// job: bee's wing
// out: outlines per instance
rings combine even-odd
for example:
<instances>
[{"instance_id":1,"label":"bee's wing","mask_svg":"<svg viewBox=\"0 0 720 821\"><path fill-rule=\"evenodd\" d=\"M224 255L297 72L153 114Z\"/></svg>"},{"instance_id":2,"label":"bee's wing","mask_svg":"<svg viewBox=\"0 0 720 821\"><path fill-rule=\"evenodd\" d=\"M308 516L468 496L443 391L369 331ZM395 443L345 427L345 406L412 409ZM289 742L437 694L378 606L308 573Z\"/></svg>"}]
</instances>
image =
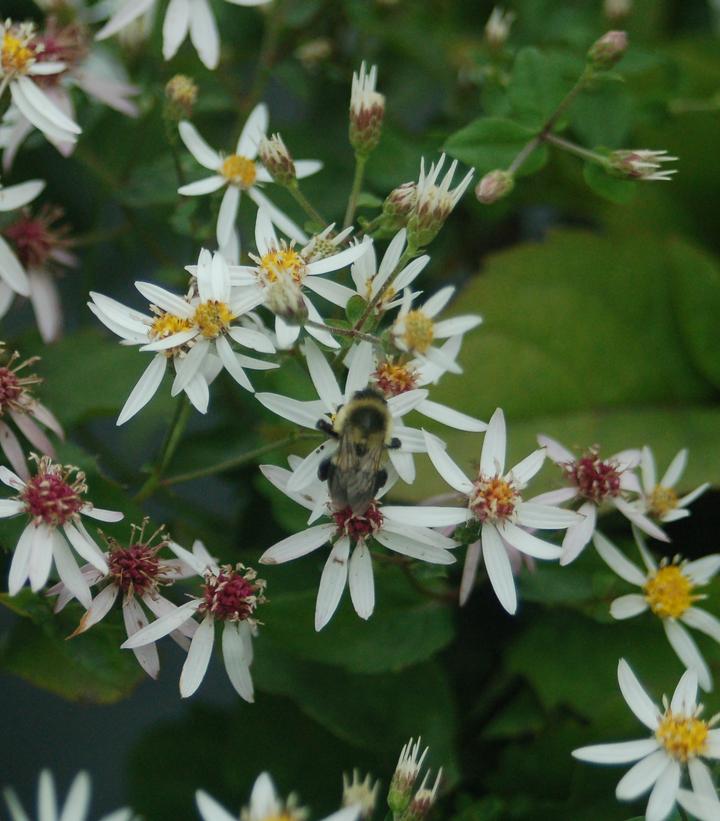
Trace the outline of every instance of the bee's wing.
<instances>
[{"instance_id":1,"label":"bee's wing","mask_svg":"<svg viewBox=\"0 0 720 821\"><path fill-rule=\"evenodd\" d=\"M350 506L355 513L364 513L374 496L377 476L385 457L385 451L381 439L376 443L370 443L362 454L358 454L355 444L349 438L343 437L333 460L335 468L330 486L330 490L333 503L337 508Z\"/></svg>"}]
</instances>

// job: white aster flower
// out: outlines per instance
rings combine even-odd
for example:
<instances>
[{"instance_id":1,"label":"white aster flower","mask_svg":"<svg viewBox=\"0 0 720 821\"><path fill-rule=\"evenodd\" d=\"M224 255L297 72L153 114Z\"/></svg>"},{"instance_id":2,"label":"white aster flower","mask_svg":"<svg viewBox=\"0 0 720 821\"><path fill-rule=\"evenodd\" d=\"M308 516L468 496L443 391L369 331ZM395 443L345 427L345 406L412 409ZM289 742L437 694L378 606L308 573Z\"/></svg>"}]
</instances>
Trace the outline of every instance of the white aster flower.
<instances>
[{"instance_id":1,"label":"white aster flower","mask_svg":"<svg viewBox=\"0 0 720 821\"><path fill-rule=\"evenodd\" d=\"M218 246L223 247L227 242L236 219L242 192L246 192L256 205L267 210L273 222L287 235L300 242L304 242L306 237L302 230L268 199L260 189L260 184L272 182L272 176L256 159L260 141L266 134L269 116L267 106L261 102L251 112L241 132L234 153L225 156L211 148L188 120L179 123L179 133L182 141L199 164L211 171L213 175L180 187L178 193L188 196L209 194L226 186L218 214L216 233ZM294 160L297 178L301 179L317 172L323 164L315 160Z\"/></svg>"},{"instance_id":2,"label":"white aster flower","mask_svg":"<svg viewBox=\"0 0 720 821\"><path fill-rule=\"evenodd\" d=\"M583 761L601 764L622 764L636 762L616 786L616 797L622 801L633 801L651 789L645 816L646 821L662 821L668 817L679 797L680 784L686 771L689 777L693 795L699 797L699 806L714 806L714 814L705 816L710 819L720 819L720 802L717 798L710 771L702 759L720 759L720 730L711 729L715 719L708 721L701 718L702 706L696 703L697 679L694 671L686 671L681 678L670 702L664 697L662 710L650 698L625 660L621 659L618 666L618 681L623 697L633 713L652 733L651 737L633 741L595 745L574 750L573 756Z\"/></svg>"},{"instance_id":3,"label":"white aster flower","mask_svg":"<svg viewBox=\"0 0 720 821\"><path fill-rule=\"evenodd\" d=\"M222 652L225 668L234 689L246 701L251 702L255 699L250 669L253 657L252 638L257 632L257 622L254 616L257 606L264 603L265 581L257 578L254 570L241 564L218 566L205 551L191 553L175 543L170 543L171 550L203 579L202 592L179 607L173 606L155 621L139 630L120 646L124 649L142 648L177 630L193 636L182 671L179 684L181 696L185 698L194 694L205 676L214 645L216 624L222 624ZM199 625L193 620L196 613L203 617Z\"/></svg>"},{"instance_id":4,"label":"white aster flower","mask_svg":"<svg viewBox=\"0 0 720 821\"><path fill-rule=\"evenodd\" d=\"M162 28L163 42L163 58L169 61L177 52L180 46L189 34L192 43L200 59L206 67L212 70L217 67L220 55L220 40L216 21L208 0L170 0L166 10ZM154 10L157 0L125 0L102 29L95 35L98 40L106 39L121 31L142 16ZM235 5L244 6L256 6L263 5L271 0L227 0Z\"/></svg>"},{"instance_id":5,"label":"white aster flower","mask_svg":"<svg viewBox=\"0 0 720 821\"><path fill-rule=\"evenodd\" d=\"M243 346L265 353L275 353L274 347L266 335L240 324L237 320L262 302L262 295L249 289L232 289L229 268L221 252L211 253L203 248L200 253L197 266L191 268L195 278L193 294L188 301L158 286L141 282L135 283L138 290L159 309L182 320L183 326L175 333L149 341L140 350L156 352L186 346L187 353L175 361L176 374L171 393L174 397L186 388L194 378L216 354L223 366L238 384L250 392L254 390L244 370L248 368L264 370L278 367L278 363L259 360L234 352L229 339Z\"/></svg>"},{"instance_id":6,"label":"white aster flower","mask_svg":"<svg viewBox=\"0 0 720 821\"><path fill-rule=\"evenodd\" d=\"M64 70L65 64L59 61L39 61L38 56L41 45L36 45L36 32L32 23L14 24L10 19L0 23L0 100L6 88L9 88L13 104L29 122L49 138L61 142L74 142L81 131L80 127L55 104L33 79L55 74Z\"/></svg>"},{"instance_id":7,"label":"white aster flower","mask_svg":"<svg viewBox=\"0 0 720 821\"><path fill-rule=\"evenodd\" d=\"M240 821L306 821L308 814L305 809L298 807L295 797L291 795L285 803L279 799L269 774L263 772L256 780L251 794L250 805L240 813ZM199 789L196 793L196 803L203 821L238 821L238 817L231 814L206 792ZM326 817L323 821L357 821L360 811L358 807L348 807L340 810Z\"/></svg>"},{"instance_id":8,"label":"white aster flower","mask_svg":"<svg viewBox=\"0 0 720 821\"><path fill-rule=\"evenodd\" d=\"M256 266L230 266L231 280L244 293L257 295L257 305L261 303L275 314L275 333L280 347L284 349L294 345L300 334L299 320L306 318L323 326L324 320L305 291L310 291L341 307L345 306L354 293L351 289L321 276L349 265L365 252L364 246L356 244L336 252L330 243L329 253L321 256L318 251L329 242L313 238L302 250L297 250L294 246L278 239L273 225L271 213L263 207L258 209L255 232L257 255L250 255ZM326 346L335 348L340 347L329 331L309 325L304 326L308 333Z\"/></svg>"},{"instance_id":9,"label":"white aster flower","mask_svg":"<svg viewBox=\"0 0 720 821\"><path fill-rule=\"evenodd\" d=\"M21 375L22 370L38 361L39 357L33 357L17 364L20 354L16 351L7 355L4 344L0 341L0 447L14 470L23 480L27 480L30 475L26 461L24 448L15 433L6 420L11 419L20 431L36 450L45 455L55 458L55 449L46 434L38 424L45 426L62 439L64 435L62 428L52 412L34 398L31 387L42 381L40 377L31 374Z\"/></svg>"},{"instance_id":10,"label":"white aster flower","mask_svg":"<svg viewBox=\"0 0 720 821\"><path fill-rule=\"evenodd\" d=\"M346 378L344 390L341 390L330 366L318 347L310 340L306 340L304 350L311 379L318 394L318 400L302 401L271 393L260 393L255 396L263 405L275 413L306 428L317 429L319 421L323 420L329 424L340 407L348 402L356 392L362 390L368 386L373 368L373 355L371 343L361 342L355 349ZM414 480L416 471L411 454L426 451L425 441L422 432L402 424L402 417L427 399L428 390L415 389L390 398L387 403L393 422L392 434L400 440L400 447L387 450L390 460L401 479L409 484ZM325 442L309 454L294 473L289 490L300 490L315 480L321 462L332 455L337 447L337 441L333 439Z\"/></svg>"},{"instance_id":11,"label":"white aster flower","mask_svg":"<svg viewBox=\"0 0 720 821\"><path fill-rule=\"evenodd\" d=\"M468 546L460 592L461 602L466 600L474 584L481 551L490 582L501 604L509 613L514 614L517 608L517 596L507 546L538 559L559 559L562 549L537 537L530 531L536 529L565 529L577 522L577 514L551 505L538 503L536 497L524 502L521 492L542 467L546 455L544 447L536 450L505 473L506 431L504 415L501 409L497 409L489 421L482 448L478 476L473 480L469 479L444 450L431 437L427 438L428 453L435 467L448 484L467 498L469 515L480 525L480 540Z\"/></svg>"},{"instance_id":12,"label":"white aster flower","mask_svg":"<svg viewBox=\"0 0 720 821\"><path fill-rule=\"evenodd\" d=\"M23 296L30 296L30 284L25 270L4 238L0 234L0 316L4 316L10 306L14 292ZM0 212L9 212L23 207L30 203L41 193L45 186L45 182L41 180L31 180L26 182L10 186L0 186Z\"/></svg>"},{"instance_id":13,"label":"white aster flower","mask_svg":"<svg viewBox=\"0 0 720 821\"><path fill-rule=\"evenodd\" d=\"M34 458L37 464L36 472L26 482L7 468L0 466L0 481L18 492L16 497L0 501L0 519L26 514L29 520L15 548L9 572L9 594L16 595L28 579L34 593L42 588L48 579L53 561L61 580L87 608L91 599L89 588L72 555L68 542L80 556L105 574L109 569L104 555L85 528L80 515L106 522L116 522L123 518L123 513L98 508L83 499L88 490L84 473L77 468L53 463L49 457Z\"/></svg>"},{"instance_id":14,"label":"white aster flower","mask_svg":"<svg viewBox=\"0 0 720 821\"><path fill-rule=\"evenodd\" d=\"M279 564L301 557L326 545L332 545L322 573L316 602L315 628L318 632L331 620L347 584L354 609L361 618L368 619L374 611L375 593L370 547L373 540L389 550L418 560L444 565L456 561L449 550L457 546L457 542L431 529L461 523L470 518L467 509L424 506L414 507L384 505L380 500L392 486L396 475L391 476L363 514L354 514L351 508L333 509L326 483L316 479L300 491L292 489L294 475L303 463L295 457L289 461L294 470L287 470L273 465L261 465L261 471L274 486L311 512L309 524L324 516L331 520L285 538L265 551L259 561L265 564Z\"/></svg>"},{"instance_id":15,"label":"white aster flower","mask_svg":"<svg viewBox=\"0 0 720 821\"><path fill-rule=\"evenodd\" d=\"M432 346L434 341L451 337L460 337L482 323L482 318L477 315L465 315L435 322L435 317L443 310L455 292L454 286L446 286L425 301L421 307L412 309L412 295L409 289L405 290L398 315L391 327L391 332L394 343L399 350L410 353L422 362L426 361L453 373L463 372L454 358L447 357L441 348Z\"/></svg>"},{"instance_id":16,"label":"white aster flower","mask_svg":"<svg viewBox=\"0 0 720 821\"><path fill-rule=\"evenodd\" d=\"M603 459L597 446L592 447L578 457L554 439L540 434L537 438L539 444L547 449L548 457L560 467L571 486L542 494L540 500L545 503L556 504L576 500L583 500L577 512L585 517L568 529L563 541L563 554L559 564L566 565L576 559L591 539L596 527L598 511L605 503L615 507L633 524L652 537L666 542L670 539L662 530L625 497L630 493L641 493L638 477L632 471L640 463L640 451L636 449L625 450Z\"/></svg>"},{"instance_id":17,"label":"white aster flower","mask_svg":"<svg viewBox=\"0 0 720 821\"><path fill-rule=\"evenodd\" d=\"M83 771L74 778L64 804L58 806L54 780L49 770L43 770L40 774L38 786L37 803L37 821L57 821L58 817L62 821L87 821L90 802L91 784L89 775ZM10 821L29 821L29 818L13 788L4 788L3 793L10 816ZM134 816L130 809L123 808L104 816L98 821L130 821Z\"/></svg>"},{"instance_id":18,"label":"white aster flower","mask_svg":"<svg viewBox=\"0 0 720 821\"><path fill-rule=\"evenodd\" d=\"M407 231L403 227L393 238L389 244L378 267L374 243L368 235L363 238L364 253L352 264L351 273L357 294L370 303L386 286L397 267L406 245ZM381 313L401 304L403 299L398 295L415 280L430 260L429 255L423 255L411 261L398 272L377 303L376 312ZM419 293L412 293L413 298Z\"/></svg>"},{"instance_id":19,"label":"white aster flower","mask_svg":"<svg viewBox=\"0 0 720 821\"><path fill-rule=\"evenodd\" d=\"M689 516L691 512L686 508L710 487L710 483L704 483L686 495L679 497L674 488L684 472L687 463L688 449L681 449L673 459L660 481L656 481L656 469L654 457L650 448L646 446L642 448L640 465L642 490L638 505L642 513L662 522L671 522Z\"/></svg>"},{"instance_id":20,"label":"white aster flower","mask_svg":"<svg viewBox=\"0 0 720 821\"><path fill-rule=\"evenodd\" d=\"M627 559L615 545L599 532L594 534L594 544L600 555L613 571L626 581L641 588L642 593L623 595L611 603L610 614L617 619L628 619L648 610L661 619L669 642L686 668L695 671L702 690L712 690L712 678L709 669L695 643L683 625L696 629L720 643L720 620L705 610L694 606L694 602L706 597L695 592L697 587L708 584L720 569L720 554L709 555L694 561L682 561L678 555L670 562L663 560L658 567L637 528L632 529L646 569L641 569Z\"/></svg>"}]
</instances>

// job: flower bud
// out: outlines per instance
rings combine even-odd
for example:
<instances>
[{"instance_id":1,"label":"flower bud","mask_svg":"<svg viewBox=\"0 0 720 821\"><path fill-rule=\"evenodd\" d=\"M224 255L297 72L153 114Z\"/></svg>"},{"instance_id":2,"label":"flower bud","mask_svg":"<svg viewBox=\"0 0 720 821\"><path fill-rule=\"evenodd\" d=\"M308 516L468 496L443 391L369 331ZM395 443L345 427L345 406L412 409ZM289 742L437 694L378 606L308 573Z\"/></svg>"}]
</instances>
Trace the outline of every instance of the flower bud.
<instances>
[{"instance_id":1,"label":"flower bud","mask_svg":"<svg viewBox=\"0 0 720 821\"><path fill-rule=\"evenodd\" d=\"M475 188L475 193L478 201L484 204L492 204L504 197L511 192L514 186L514 180L513 175L506 171L500 169L496 169L488 173L483 177Z\"/></svg>"},{"instance_id":2,"label":"flower bud","mask_svg":"<svg viewBox=\"0 0 720 821\"><path fill-rule=\"evenodd\" d=\"M357 155L366 156L371 153L377 145L380 139L385 109L385 97L375 90L377 75L377 67L373 66L368 73L363 61L359 74L353 73L350 108L349 140Z\"/></svg>"},{"instance_id":3,"label":"flower bud","mask_svg":"<svg viewBox=\"0 0 720 821\"><path fill-rule=\"evenodd\" d=\"M609 157L610 168L617 174L628 178L648 181L669 180L678 169L661 170L662 163L676 161L677 157L668 155L667 151L642 149L634 150L627 150L623 149L612 152Z\"/></svg>"},{"instance_id":4,"label":"flower bud","mask_svg":"<svg viewBox=\"0 0 720 821\"><path fill-rule=\"evenodd\" d=\"M442 768L440 768L432 788L427 787L430 775L429 771L426 773L421 786L415 794L409 806L401 817L401 821L424 821L428 816L437 799L437 795L442 776Z\"/></svg>"},{"instance_id":5,"label":"flower bud","mask_svg":"<svg viewBox=\"0 0 720 821\"><path fill-rule=\"evenodd\" d=\"M421 737L415 743L411 737L409 742L403 746L390 786L387 799L388 806L394 814L401 815L409 808L413 799L414 785L429 748L425 748L420 755Z\"/></svg>"},{"instance_id":6,"label":"flower bud","mask_svg":"<svg viewBox=\"0 0 720 821\"><path fill-rule=\"evenodd\" d=\"M259 144L258 152L261 162L277 183L286 187L296 181L296 171L292 157L279 134L274 134L269 139L264 135Z\"/></svg>"},{"instance_id":7,"label":"flower bud","mask_svg":"<svg viewBox=\"0 0 720 821\"><path fill-rule=\"evenodd\" d=\"M503 47L508 38L511 26L515 18L514 12L506 12L501 7L495 6L485 25L485 37L488 44L493 50L498 50Z\"/></svg>"},{"instance_id":8,"label":"flower bud","mask_svg":"<svg viewBox=\"0 0 720 821\"><path fill-rule=\"evenodd\" d=\"M606 17L611 21L620 20L626 17L632 12L633 4L633 0L605 0L603 6L603 10Z\"/></svg>"},{"instance_id":9,"label":"flower bud","mask_svg":"<svg viewBox=\"0 0 720 821\"><path fill-rule=\"evenodd\" d=\"M405 226L417 200L417 187L415 182L407 182L392 190L383 203L382 212L386 226L390 230L398 230Z\"/></svg>"},{"instance_id":10,"label":"flower bud","mask_svg":"<svg viewBox=\"0 0 720 821\"><path fill-rule=\"evenodd\" d=\"M587 54L587 60L594 69L601 71L607 70L613 67L624 55L628 47L628 37L626 32L622 31L609 31L600 38L592 45Z\"/></svg>"},{"instance_id":11,"label":"flower bud","mask_svg":"<svg viewBox=\"0 0 720 821\"><path fill-rule=\"evenodd\" d=\"M178 73L172 77L165 86L166 106L165 110L167 118L177 121L190 118L197 99L198 89L197 85L192 78Z\"/></svg>"}]
</instances>

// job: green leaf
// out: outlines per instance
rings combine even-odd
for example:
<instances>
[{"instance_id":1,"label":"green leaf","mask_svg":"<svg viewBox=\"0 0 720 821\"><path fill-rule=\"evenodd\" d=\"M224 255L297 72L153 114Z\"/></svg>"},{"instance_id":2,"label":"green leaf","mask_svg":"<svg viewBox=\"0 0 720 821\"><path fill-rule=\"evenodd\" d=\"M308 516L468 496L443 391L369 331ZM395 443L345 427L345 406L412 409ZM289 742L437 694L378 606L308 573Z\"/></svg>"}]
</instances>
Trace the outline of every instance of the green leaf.
<instances>
[{"instance_id":1,"label":"green leaf","mask_svg":"<svg viewBox=\"0 0 720 821\"><path fill-rule=\"evenodd\" d=\"M369 192L362 191L358 196L356 204L358 208L371 208L375 209L381 207L383 203L383 199Z\"/></svg>"},{"instance_id":2,"label":"green leaf","mask_svg":"<svg viewBox=\"0 0 720 821\"><path fill-rule=\"evenodd\" d=\"M444 150L452 156L476 168L480 176L492 170L507 168L519 152L536 135L532 129L511 120L491 117L480 117L450 136L444 146ZM546 162L549 154L545 145L536 148L518 171L521 176L539 170Z\"/></svg>"},{"instance_id":3,"label":"green leaf","mask_svg":"<svg viewBox=\"0 0 720 821\"><path fill-rule=\"evenodd\" d=\"M72 605L60 614L52 614L50 601L40 596L25 591L12 599L6 594L0 594L0 603L30 617L18 620L3 640L0 650L0 669L18 676L30 683L69 700L105 704L113 703L128 696L144 675L132 653L119 649L125 635L120 625L107 618L87 632L70 640L67 638L77 625L80 617L80 610Z\"/></svg>"},{"instance_id":4,"label":"green leaf","mask_svg":"<svg viewBox=\"0 0 720 821\"><path fill-rule=\"evenodd\" d=\"M637 191L637 182L632 180L620 178L609 173L596 162L586 162L583 169L583 176L589 187L597 194L617 204L624 204L630 202L634 197Z\"/></svg>"},{"instance_id":5,"label":"green leaf","mask_svg":"<svg viewBox=\"0 0 720 821\"><path fill-rule=\"evenodd\" d=\"M351 327L358 321L365 311L368 305L367 301L357 294L349 299L345 309L347 319Z\"/></svg>"},{"instance_id":6,"label":"green leaf","mask_svg":"<svg viewBox=\"0 0 720 821\"><path fill-rule=\"evenodd\" d=\"M601 75L576 98L570 110L570 122L573 131L585 146L605 145L614 148L620 148L626 143L634 118L634 103L626 85L618 82L613 76Z\"/></svg>"},{"instance_id":7,"label":"green leaf","mask_svg":"<svg viewBox=\"0 0 720 821\"><path fill-rule=\"evenodd\" d=\"M670 244L670 261L674 270L675 290L678 309L677 320L683 331L688 353L698 370L716 386L720 388L720 357L718 353L718 319L720 315L720 271L716 259L686 242L678 241Z\"/></svg>"},{"instance_id":8,"label":"green leaf","mask_svg":"<svg viewBox=\"0 0 720 821\"><path fill-rule=\"evenodd\" d=\"M178 184L177 173L171 153L168 152L150 162L137 166L130 178L118 193L119 199L125 204L133 208L141 208L175 203L179 197L177 192Z\"/></svg>"}]
</instances>

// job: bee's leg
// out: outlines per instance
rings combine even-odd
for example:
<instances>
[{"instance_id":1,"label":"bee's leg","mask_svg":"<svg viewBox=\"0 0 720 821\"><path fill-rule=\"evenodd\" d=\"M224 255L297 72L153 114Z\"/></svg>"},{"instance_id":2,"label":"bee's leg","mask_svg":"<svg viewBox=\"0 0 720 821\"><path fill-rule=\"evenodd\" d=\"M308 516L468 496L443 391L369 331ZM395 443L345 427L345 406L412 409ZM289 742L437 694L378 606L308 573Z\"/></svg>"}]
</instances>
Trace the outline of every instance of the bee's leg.
<instances>
[{"instance_id":1,"label":"bee's leg","mask_svg":"<svg viewBox=\"0 0 720 821\"><path fill-rule=\"evenodd\" d=\"M402 445L401 441L398 437L393 437L390 442L387 446L388 449L399 449Z\"/></svg>"},{"instance_id":2,"label":"bee's leg","mask_svg":"<svg viewBox=\"0 0 720 821\"><path fill-rule=\"evenodd\" d=\"M316 428L321 431L334 438L338 438L338 434L334 429L331 423L326 420L327 419L321 418L316 424Z\"/></svg>"},{"instance_id":3,"label":"bee's leg","mask_svg":"<svg viewBox=\"0 0 720 821\"><path fill-rule=\"evenodd\" d=\"M373 491L373 496L375 496L380 489L384 486L388 478L387 470L383 469L377 470Z\"/></svg>"},{"instance_id":4,"label":"bee's leg","mask_svg":"<svg viewBox=\"0 0 720 821\"><path fill-rule=\"evenodd\" d=\"M321 481L325 481L329 480L331 472L332 465L331 458L329 457L320 462L317 473L318 477Z\"/></svg>"}]
</instances>

